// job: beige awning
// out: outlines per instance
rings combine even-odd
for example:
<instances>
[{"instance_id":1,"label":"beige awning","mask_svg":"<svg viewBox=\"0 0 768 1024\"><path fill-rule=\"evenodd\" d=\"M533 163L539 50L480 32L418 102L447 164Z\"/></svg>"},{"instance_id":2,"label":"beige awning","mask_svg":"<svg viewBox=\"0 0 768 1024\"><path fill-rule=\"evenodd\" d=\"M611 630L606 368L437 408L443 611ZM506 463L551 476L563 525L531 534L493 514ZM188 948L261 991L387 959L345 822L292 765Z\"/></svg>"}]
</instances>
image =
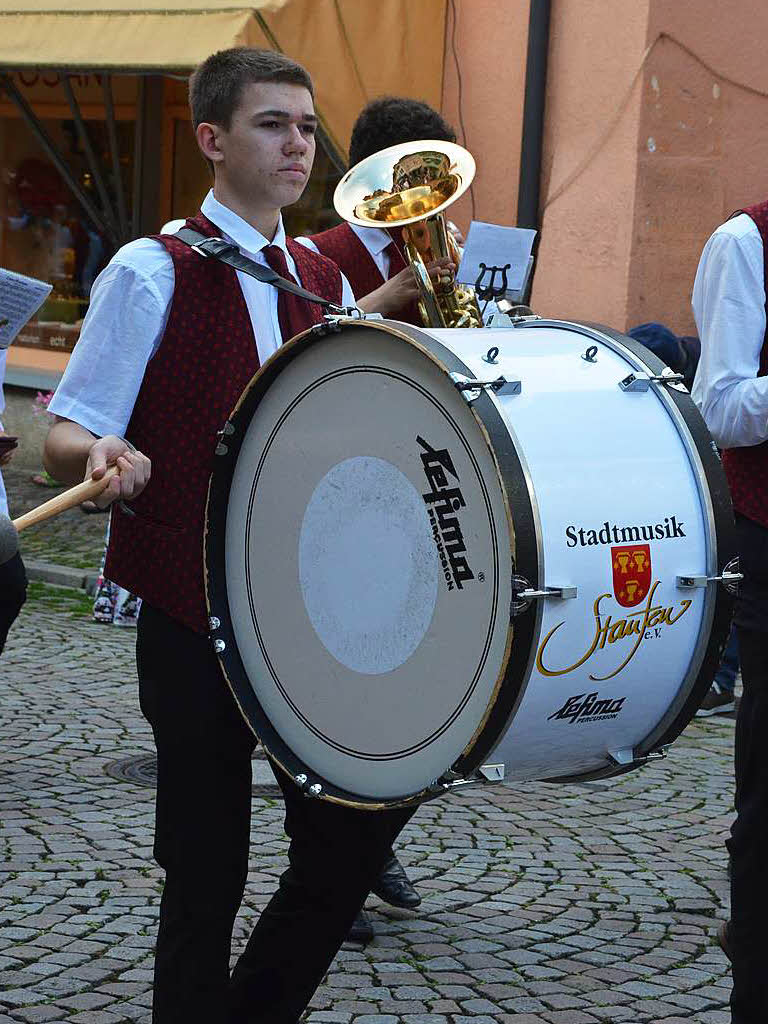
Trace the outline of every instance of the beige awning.
<instances>
[{"instance_id":1,"label":"beige awning","mask_svg":"<svg viewBox=\"0 0 768 1024\"><path fill-rule=\"evenodd\" d=\"M192 67L211 52L234 45L266 45L253 11L274 11L287 0L251 0L246 4L230 0L103 0L0 0L0 64L9 67L51 67L158 70Z\"/></svg>"},{"instance_id":2,"label":"beige awning","mask_svg":"<svg viewBox=\"0 0 768 1024\"><path fill-rule=\"evenodd\" d=\"M367 99L386 93L422 99L439 109L441 101L446 0L251 0L245 5L232 0L0 0L0 68L52 67L86 70L162 72L188 70L217 50L241 44L278 49L305 65L315 79L317 108L337 148L345 152L354 118Z\"/></svg>"}]
</instances>

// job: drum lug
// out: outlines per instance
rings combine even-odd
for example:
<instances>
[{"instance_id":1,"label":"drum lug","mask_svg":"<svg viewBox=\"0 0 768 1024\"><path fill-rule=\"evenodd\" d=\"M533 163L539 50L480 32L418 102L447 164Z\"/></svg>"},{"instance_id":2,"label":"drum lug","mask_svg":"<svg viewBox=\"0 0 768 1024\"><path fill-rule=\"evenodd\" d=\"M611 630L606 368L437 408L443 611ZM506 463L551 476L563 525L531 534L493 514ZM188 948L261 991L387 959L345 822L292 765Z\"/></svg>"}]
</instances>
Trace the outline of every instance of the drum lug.
<instances>
[{"instance_id":1,"label":"drum lug","mask_svg":"<svg viewBox=\"0 0 768 1024\"><path fill-rule=\"evenodd\" d=\"M513 575L512 583L511 617L515 617L525 611L535 599L551 599L564 600L575 599L578 594L578 588L572 585L562 586L546 586L542 589L533 589L526 578L518 575Z\"/></svg>"},{"instance_id":2,"label":"drum lug","mask_svg":"<svg viewBox=\"0 0 768 1024\"><path fill-rule=\"evenodd\" d=\"M226 644L224 640L220 639L215 639L213 642L214 651L218 654L222 654L226 649Z\"/></svg>"},{"instance_id":3,"label":"drum lug","mask_svg":"<svg viewBox=\"0 0 768 1024\"><path fill-rule=\"evenodd\" d=\"M469 405L481 395L483 389L487 388L495 394L503 396L515 396L520 394L522 390L521 381L509 381L503 375L492 381L482 381L470 378L458 373L454 372L450 374L456 388Z\"/></svg>"},{"instance_id":4,"label":"drum lug","mask_svg":"<svg viewBox=\"0 0 768 1024\"><path fill-rule=\"evenodd\" d=\"M481 765L478 769L478 773L488 782L500 782L504 780L505 776L505 765L502 763L489 764Z\"/></svg>"},{"instance_id":5,"label":"drum lug","mask_svg":"<svg viewBox=\"0 0 768 1024\"><path fill-rule=\"evenodd\" d=\"M639 370L634 371L618 382L621 391L630 392L645 392L649 390L651 384L655 383L675 386L677 390L687 391L682 384L685 378L683 374L676 373L668 367L659 375L651 375Z\"/></svg>"},{"instance_id":6,"label":"drum lug","mask_svg":"<svg viewBox=\"0 0 768 1024\"><path fill-rule=\"evenodd\" d=\"M209 627L212 632L220 628L221 623L220 619L216 616L209 616Z\"/></svg>"}]
</instances>

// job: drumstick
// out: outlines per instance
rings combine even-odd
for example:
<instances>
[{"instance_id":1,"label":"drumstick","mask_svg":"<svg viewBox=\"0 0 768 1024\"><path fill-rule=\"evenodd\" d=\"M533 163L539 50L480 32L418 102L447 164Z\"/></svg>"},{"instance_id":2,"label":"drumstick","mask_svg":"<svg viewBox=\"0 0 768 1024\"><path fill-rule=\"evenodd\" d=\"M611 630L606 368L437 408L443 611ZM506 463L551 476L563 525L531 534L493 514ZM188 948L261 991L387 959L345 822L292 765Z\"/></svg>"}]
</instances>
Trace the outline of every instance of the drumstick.
<instances>
[{"instance_id":1,"label":"drumstick","mask_svg":"<svg viewBox=\"0 0 768 1024\"><path fill-rule=\"evenodd\" d=\"M28 527L42 522L74 507L85 501L99 496L105 489L110 480L119 472L116 466L110 466L100 480L87 480L67 490L12 521L17 533Z\"/></svg>"}]
</instances>

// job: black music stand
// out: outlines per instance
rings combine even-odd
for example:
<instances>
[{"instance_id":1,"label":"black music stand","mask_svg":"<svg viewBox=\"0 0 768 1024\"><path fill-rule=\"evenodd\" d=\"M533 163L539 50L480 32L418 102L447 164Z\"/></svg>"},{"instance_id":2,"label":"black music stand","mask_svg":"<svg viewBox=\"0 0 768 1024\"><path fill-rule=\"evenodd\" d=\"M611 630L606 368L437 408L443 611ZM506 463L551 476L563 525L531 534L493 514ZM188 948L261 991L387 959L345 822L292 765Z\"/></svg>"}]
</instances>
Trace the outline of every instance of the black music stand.
<instances>
[{"instance_id":1,"label":"black music stand","mask_svg":"<svg viewBox=\"0 0 768 1024\"><path fill-rule=\"evenodd\" d=\"M484 304L480 316L484 316L486 308L492 299L496 301L504 297L508 289L507 271L511 268L511 263L507 263L502 267L494 265L488 267L483 261L479 265L480 271L474 283L474 288L477 296ZM486 274L490 275L488 285L483 285L482 282ZM500 275L500 284L496 286L496 274Z\"/></svg>"}]
</instances>

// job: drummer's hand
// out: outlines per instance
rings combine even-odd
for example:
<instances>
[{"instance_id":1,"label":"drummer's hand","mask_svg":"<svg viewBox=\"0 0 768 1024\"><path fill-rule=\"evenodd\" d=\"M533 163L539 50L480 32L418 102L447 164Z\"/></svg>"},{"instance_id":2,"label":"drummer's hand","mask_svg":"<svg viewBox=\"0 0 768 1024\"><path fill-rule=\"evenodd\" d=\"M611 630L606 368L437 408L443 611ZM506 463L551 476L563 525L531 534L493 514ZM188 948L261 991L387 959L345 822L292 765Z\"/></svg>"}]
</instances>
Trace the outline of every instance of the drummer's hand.
<instances>
[{"instance_id":1,"label":"drummer's hand","mask_svg":"<svg viewBox=\"0 0 768 1024\"><path fill-rule=\"evenodd\" d=\"M124 439L114 435L106 435L95 442L90 449L87 463L85 479L100 480L110 465L116 465L119 473L111 479L102 493L93 500L99 508L106 508L116 500L130 500L136 498L145 488L151 476L151 464L149 458L139 451L131 451Z\"/></svg>"},{"instance_id":2,"label":"drummer's hand","mask_svg":"<svg viewBox=\"0 0 768 1024\"><path fill-rule=\"evenodd\" d=\"M364 297L358 302L358 306L366 312L380 313L385 316L397 314L419 297L420 293L417 277L410 264L378 288ZM434 284L439 283L440 275L453 277L454 265L450 258L443 258L428 265L427 269Z\"/></svg>"}]
</instances>

